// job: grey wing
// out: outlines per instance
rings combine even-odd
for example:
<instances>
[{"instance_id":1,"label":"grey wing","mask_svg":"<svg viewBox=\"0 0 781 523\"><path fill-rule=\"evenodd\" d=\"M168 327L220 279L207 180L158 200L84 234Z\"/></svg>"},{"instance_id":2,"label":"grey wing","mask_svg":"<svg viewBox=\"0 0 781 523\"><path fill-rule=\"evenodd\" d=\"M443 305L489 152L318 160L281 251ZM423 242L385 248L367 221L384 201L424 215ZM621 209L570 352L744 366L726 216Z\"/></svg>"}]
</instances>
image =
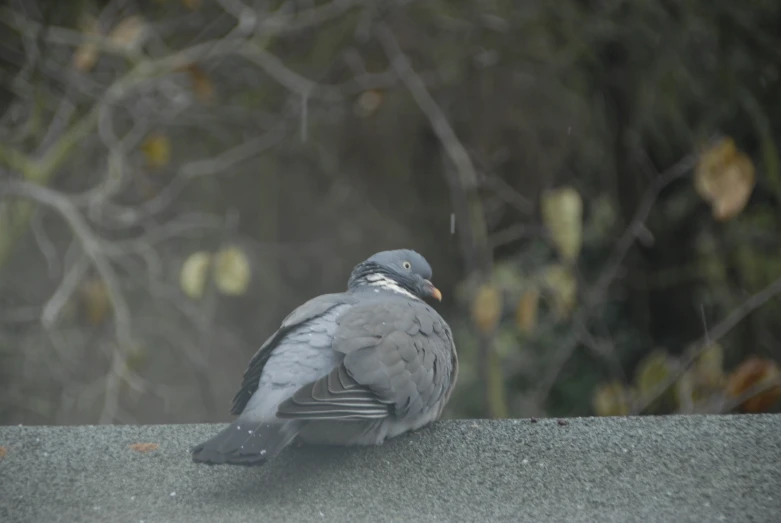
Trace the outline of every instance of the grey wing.
<instances>
[{"instance_id":1,"label":"grey wing","mask_svg":"<svg viewBox=\"0 0 781 523\"><path fill-rule=\"evenodd\" d=\"M237 415L242 413L259 386L260 378L267 363L272 354L274 349L293 329L326 313L335 307L351 300L343 293L321 295L312 299L292 311L283 321L279 329L268 338L252 358L244 374L240 388L234 396L231 413Z\"/></svg>"},{"instance_id":2,"label":"grey wing","mask_svg":"<svg viewBox=\"0 0 781 523\"><path fill-rule=\"evenodd\" d=\"M432 409L437 409L437 417L452 392L457 375L458 364L449 327L434 310L422 302L400 299L389 301L375 301L354 306L341 317L333 341L332 348L345 355L343 361L327 375L301 388L290 398L281 404L277 412L277 417L314 420L360 420L382 419L390 416L411 419L430 414Z\"/></svg>"}]
</instances>

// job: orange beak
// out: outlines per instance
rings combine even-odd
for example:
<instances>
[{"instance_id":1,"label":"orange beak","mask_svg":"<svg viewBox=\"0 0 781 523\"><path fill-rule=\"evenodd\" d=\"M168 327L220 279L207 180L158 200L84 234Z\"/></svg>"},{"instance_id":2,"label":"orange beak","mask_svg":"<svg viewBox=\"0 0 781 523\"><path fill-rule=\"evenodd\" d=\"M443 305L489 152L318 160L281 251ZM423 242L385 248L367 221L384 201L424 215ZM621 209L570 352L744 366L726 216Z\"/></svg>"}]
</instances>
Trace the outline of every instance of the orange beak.
<instances>
[{"instance_id":1,"label":"orange beak","mask_svg":"<svg viewBox=\"0 0 781 523\"><path fill-rule=\"evenodd\" d=\"M430 281L426 280L429 292L429 296L435 299L440 302L441 302L442 298L442 294L440 290L435 287Z\"/></svg>"}]
</instances>

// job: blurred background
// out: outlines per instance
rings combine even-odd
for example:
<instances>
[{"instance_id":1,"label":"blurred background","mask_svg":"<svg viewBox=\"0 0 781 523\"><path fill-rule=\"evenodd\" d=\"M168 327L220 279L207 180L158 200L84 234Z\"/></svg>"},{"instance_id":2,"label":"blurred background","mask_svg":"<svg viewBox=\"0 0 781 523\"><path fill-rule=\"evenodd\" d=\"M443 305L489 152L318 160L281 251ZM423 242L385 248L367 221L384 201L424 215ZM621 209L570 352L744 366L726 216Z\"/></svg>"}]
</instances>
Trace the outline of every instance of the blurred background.
<instances>
[{"instance_id":1,"label":"blurred background","mask_svg":"<svg viewBox=\"0 0 781 523\"><path fill-rule=\"evenodd\" d=\"M781 3L774 0L641 0L479 1L237 0L12 0L0 9L0 423L51 424L225 422L249 358L292 309L317 294L344 290L351 267L380 249L413 248L428 258L445 299L437 307L454 329L462 372L446 417L524 417L779 411L781 332L781 168L778 139L781 131Z\"/></svg>"}]
</instances>

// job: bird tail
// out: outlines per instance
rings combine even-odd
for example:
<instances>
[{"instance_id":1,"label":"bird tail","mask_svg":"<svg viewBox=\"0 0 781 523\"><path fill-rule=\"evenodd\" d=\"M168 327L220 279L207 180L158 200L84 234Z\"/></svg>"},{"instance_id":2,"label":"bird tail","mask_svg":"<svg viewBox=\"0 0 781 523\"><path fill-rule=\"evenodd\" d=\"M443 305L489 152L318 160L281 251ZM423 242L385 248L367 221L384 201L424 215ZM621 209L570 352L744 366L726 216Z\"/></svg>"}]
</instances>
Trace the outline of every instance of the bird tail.
<instances>
[{"instance_id":1,"label":"bird tail","mask_svg":"<svg viewBox=\"0 0 781 523\"><path fill-rule=\"evenodd\" d=\"M246 466L261 465L276 455L292 442L298 433L297 424L289 422L279 423L261 423L238 419L210 439L194 447L191 451L193 462L211 465L222 464L242 465Z\"/></svg>"}]
</instances>

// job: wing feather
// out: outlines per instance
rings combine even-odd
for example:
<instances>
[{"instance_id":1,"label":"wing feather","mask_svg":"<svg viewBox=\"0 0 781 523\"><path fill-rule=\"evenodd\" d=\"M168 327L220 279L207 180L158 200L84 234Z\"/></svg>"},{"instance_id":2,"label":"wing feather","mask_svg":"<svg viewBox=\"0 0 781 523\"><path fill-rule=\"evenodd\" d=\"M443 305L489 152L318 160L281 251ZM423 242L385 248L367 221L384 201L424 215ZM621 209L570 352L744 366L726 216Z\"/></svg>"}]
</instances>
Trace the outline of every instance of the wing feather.
<instances>
[{"instance_id":1,"label":"wing feather","mask_svg":"<svg viewBox=\"0 0 781 523\"><path fill-rule=\"evenodd\" d=\"M346 373L343 365L339 365L326 376L302 387L290 398L281 404L277 411L277 417L285 419L378 419L386 417L389 412L389 406L379 401L375 394L369 388L360 385Z\"/></svg>"},{"instance_id":2,"label":"wing feather","mask_svg":"<svg viewBox=\"0 0 781 523\"><path fill-rule=\"evenodd\" d=\"M345 354L343 362L322 378L304 386L278 407L277 417L288 419L327 420L362 420L381 419L391 416L418 416L438 403L443 404L452 391L457 373L457 361L449 328L435 311L422 302L400 299L377 301L356 305L340 317L332 348Z\"/></svg>"},{"instance_id":3,"label":"wing feather","mask_svg":"<svg viewBox=\"0 0 781 523\"><path fill-rule=\"evenodd\" d=\"M349 295L343 294L325 294L312 299L295 309L283 320L279 329L267 339L251 359L245 371L241 385L234 397L231 410L231 414L241 414L252 396L258 388L261 374L274 349L290 331L303 324L326 313L331 309L341 304L348 303L355 299Z\"/></svg>"}]
</instances>

